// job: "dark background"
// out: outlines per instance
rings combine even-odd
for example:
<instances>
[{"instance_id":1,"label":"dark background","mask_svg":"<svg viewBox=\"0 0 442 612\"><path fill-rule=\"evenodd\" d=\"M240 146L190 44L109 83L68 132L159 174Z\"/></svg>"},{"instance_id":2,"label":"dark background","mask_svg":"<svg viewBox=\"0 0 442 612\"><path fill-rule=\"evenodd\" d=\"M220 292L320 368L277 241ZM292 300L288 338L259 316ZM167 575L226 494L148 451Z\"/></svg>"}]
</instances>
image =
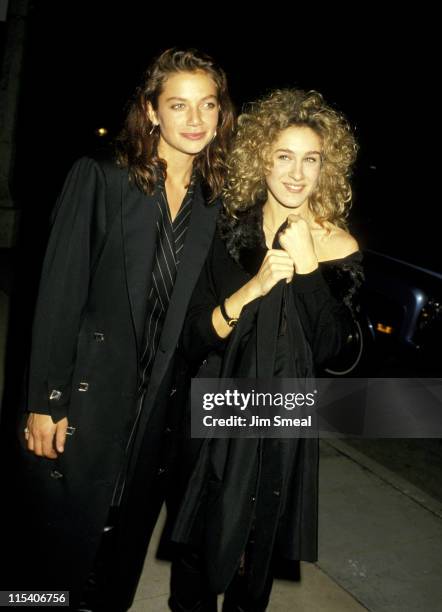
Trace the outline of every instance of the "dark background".
<instances>
[{"instance_id":1,"label":"dark background","mask_svg":"<svg viewBox=\"0 0 442 612\"><path fill-rule=\"evenodd\" d=\"M429 65L428 57L417 56L418 17L413 13L411 25L402 12L389 17L374 4L358 6L358 10L297 4L230 5L219 2L173 4L140 2L107 2L72 0L33 0L27 22L27 41L18 114L15 169L11 185L15 203L22 212L18 247L1 255L12 275L13 294L11 328L16 329L11 349L19 355L26 354L26 345L48 231L49 215L72 161L114 139L124 118L124 108L151 59L167 47L194 47L210 53L225 69L238 113L244 103L280 86L319 90L328 102L347 116L355 131L360 150L353 177L354 203L349 224L362 249L372 249L440 273L442 260L435 251L440 239L437 202L424 195L424 188L437 182L437 173L430 171L431 154L424 146L424 137L433 131L435 98L422 68ZM109 137L100 140L94 131L101 126L109 129ZM6 24L0 24L0 43ZM419 50L426 52L421 40Z\"/></svg>"},{"instance_id":2,"label":"dark background","mask_svg":"<svg viewBox=\"0 0 442 612\"><path fill-rule=\"evenodd\" d=\"M14 194L23 209L23 233L29 227L31 232L26 234L26 250L34 243L37 261L42 249L45 223L69 166L77 158L101 144L94 131L101 126L108 127L110 139L116 134L123 118L123 109L151 58L169 46L196 47L214 56L227 72L232 96L238 111L245 102L278 87L297 87L320 90L327 101L346 114L354 128L361 148L354 179L355 191L353 230L364 247L383 248L385 219L397 206L396 202L387 202L386 194L379 192L379 176L384 172L379 157L381 145L380 126L384 103L383 86L395 88L395 80L400 80L401 66L394 53L389 58L379 42L382 33L378 24L375 35L368 27L367 15L354 16L352 27L331 26L324 14L323 30L315 23L314 11L303 18L294 7L249 8L250 15L240 17L235 9L212 3L201 7L188 3L179 10L175 6L153 7L150 3L134 2L112 8L102 3L65 1L61 2L36 1L30 17L22 100L19 115L16 170L13 183ZM393 250L397 256L408 255L399 243ZM382 224L375 218L381 210L383 218Z\"/></svg>"},{"instance_id":3,"label":"dark background","mask_svg":"<svg viewBox=\"0 0 442 612\"><path fill-rule=\"evenodd\" d=\"M214 3L177 5L141 2L112 3L98 2L35 0L29 20L29 32L18 127L16 170L13 183L14 193L23 210L26 249L35 244L35 262L41 255L45 223L68 168L76 158L100 145L94 129L107 126L110 140L116 134L123 119L123 109L151 58L170 46L199 48L212 55L224 68L228 75L232 97L239 113L243 103L278 87L297 87L320 90L326 100L347 116L355 130L361 149L353 180L355 194L351 228L363 248L368 247L434 270L442 271L434 246L438 241L436 229L415 205L423 198L422 189L428 182L426 153L420 155L411 141L421 129L422 120L416 112L421 93L422 70L418 68L413 26L405 26L405 15L398 13L391 19L373 3L340 12L313 5L277 4L251 5Z\"/></svg>"},{"instance_id":4,"label":"dark background","mask_svg":"<svg viewBox=\"0 0 442 612\"><path fill-rule=\"evenodd\" d=\"M11 253L1 253L2 261L13 260L14 274L26 292L20 299L32 308L47 236L49 215L68 169L76 158L92 151L116 135L124 117L124 108L152 57L171 46L199 48L214 56L227 72L233 99L239 113L244 103L280 86L319 90L328 102L348 116L361 147L353 178L354 203L349 226L363 249L372 249L440 273L442 260L437 251L440 240L437 139L439 98L437 92L436 47L439 35L432 31L433 16L423 10L407 13L403 7L389 13L385 7L370 2L347 7L314 3L275 3L251 4L208 1L204 4L136 1L62 0L31 0L27 26L26 49L18 113L15 169L11 185L16 206L22 211L19 244ZM109 138L100 140L94 132L99 126L109 129ZM0 55L7 25L0 22Z\"/></svg>"},{"instance_id":5,"label":"dark background","mask_svg":"<svg viewBox=\"0 0 442 612\"><path fill-rule=\"evenodd\" d=\"M194 47L208 52L222 65L228 76L231 94L239 113L244 103L278 87L296 87L319 90L328 102L347 116L354 129L361 149L353 177L354 199L350 228L363 249L372 249L440 273L442 259L436 251L440 240L437 188L430 197L426 189L438 186L438 158L427 144L432 139L438 147L436 132L438 121L437 69L431 70L432 48L431 15L426 15L425 29L420 26L421 14L405 15L403 8L388 16L385 8L369 2L348 8L324 7L316 3L227 4L222 2L182 3L119 2L34 0L28 20L27 44L17 127L16 164L12 184L13 196L22 213L19 242L11 252L1 254L13 272L8 369L6 376L14 398L29 340L31 318L47 236L49 215L72 161L104 143L94 134L97 127L107 127L110 141L116 135L124 116L123 110L151 59L167 47ZM373 456L440 497L440 471L423 483L429 465L440 464L440 441L431 441L411 459L420 440L409 440L403 453L388 439L373 443ZM0 24L0 55L6 25Z\"/></svg>"}]
</instances>

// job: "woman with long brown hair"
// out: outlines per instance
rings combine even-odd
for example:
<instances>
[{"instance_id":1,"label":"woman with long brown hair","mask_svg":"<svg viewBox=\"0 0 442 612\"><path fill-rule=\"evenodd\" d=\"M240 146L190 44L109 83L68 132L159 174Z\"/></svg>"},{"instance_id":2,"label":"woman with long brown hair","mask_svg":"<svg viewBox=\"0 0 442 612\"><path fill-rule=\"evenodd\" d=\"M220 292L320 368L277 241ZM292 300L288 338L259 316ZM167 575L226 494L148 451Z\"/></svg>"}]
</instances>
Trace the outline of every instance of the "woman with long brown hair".
<instances>
[{"instance_id":1,"label":"woman with long brown hair","mask_svg":"<svg viewBox=\"0 0 442 612\"><path fill-rule=\"evenodd\" d=\"M26 500L32 500L32 508L25 511L28 537L31 532L33 549L39 551L38 564L31 564L22 584L27 588L70 590L73 607L125 610L130 607L142 569L147 546L163 500L167 472L169 428L167 410L176 347L189 299L210 246L226 172L225 161L234 120L225 74L211 58L197 51L168 49L152 62L128 109L113 159L85 157L73 164L56 207L42 275L34 322L25 436L27 451L26 467Z\"/></svg>"}]
</instances>

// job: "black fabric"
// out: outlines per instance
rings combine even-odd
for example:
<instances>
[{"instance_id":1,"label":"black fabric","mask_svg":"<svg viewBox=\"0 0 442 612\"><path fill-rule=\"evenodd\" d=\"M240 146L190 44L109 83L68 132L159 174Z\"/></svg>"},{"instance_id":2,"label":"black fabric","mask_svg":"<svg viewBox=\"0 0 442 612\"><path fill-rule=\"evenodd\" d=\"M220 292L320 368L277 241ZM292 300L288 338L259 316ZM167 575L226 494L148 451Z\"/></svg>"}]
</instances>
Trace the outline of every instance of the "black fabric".
<instances>
[{"instance_id":1,"label":"black fabric","mask_svg":"<svg viewBox=\"0 0 442 612\"><path fill-rule=\"evenodd\" d=\"M207 369L222 356L222 365L218 375L225 377L253 375L263 378L272 378L276 372L287 377L307 378L313 375L315 368L338 353L352 328L352 314L347 304L353 303L361 280L361 257L359 253L337 261L321 263L319 269L307 275L296 275L291 284L279 283L266 297L251 302L244 308L238 324L226 342L217 337L211 322L211 313L220 302L247 282L259 267L264 255L262 229L246 230L249 236L240 235L237 243L224 227L215 237L209 255L194 292L183 331L183 345L188 357L196 362L197 376L204 377ZM254 518L261 516L255 563L257 569L254 582L258 592L265 580L267 560L274 555L276 567L292 567L295 560L315 561L317 556L318 447L317 440L283 440L264 445L258 440L232 440L208 439L203 441L172 535L174 541L201 546L206 564L209 583L215 592L223 592L233 577L240 557L246 546ZM286 315L286 345L280 343L281 314L284 310ZM341 275L345 277L344 300L341 292L343 285ZM265 454L272 459L261 463ZM271 466L265 478L259 477Z\"/></svg>"},{"instance_id":2,"label":"black fabric","mask_svg":"<svg viewBox=\"0 0 442 612\"><path fill-rule=\"evenodd\" d=\"M174 221L171 217L163 175L159 175L152 203L155 209L154 214L156 231L155 242L155 252L149 291L146 304L146 317L140 362L141 377L138 391L143 394L143 400L139 402L137 416L145 409L144 402L153 365L173 290L178 268L179 260L184 246L191 215L196 179L195 170L190 183ZM113 496L112 505L117 507L120 503L125 484L127 466L130 456L133 436L131 435L126 452L127 459L120 474Z\"/></svg>"},{"instance_id":3,"label":"black fabric","mask_svg":"<svg viewBox=\"0 0 442 612\"><path fill-rule=\"evenodd\" d=\"M210 590L207 582L204 564L201 554L192 548L183 546L177 552L177 556L172 565L170 588L171 594L168 604L171 610L175 612L217 612L217 595ZM271 573L269 573L265 583L258 594L250 580L249 558L255 545L254 540L250 540L241 565L228 587L224 596L222 612L264 612L267 608L273 581Z\"/></svg>"},{"instance_id":4,"label":"black fabric","mask_svg":"<svg viewBox=\"0 0 442 612\"><path fill-rule=\"evenodd\" d=\"M16 489L8 498L16 510L17 526L9 526L12 547L2 545L3 555L8 561L8 583L5 588L70 590L73 598L81 592L89 574L102 537L118 475L126 459L129 440L131 447L120 525L117 536L117 548L121 553L119 563L124 567L131 550L135 550L131 577L116 583L128 608L133 597L133 577L142 561L165 492L161 481L168 458L163 455L165 429L176 349L188 303L213 237L219 202L207 205L199 178L196 183L186 240L147 388L141 397L138 391L140 380L139 364L146 316L146 305L154 259L156 230L152 197L144 194L130 180L126 169L116 169L121 175L121 188L117 214L112 218L107 216L107 181L102 166L91 158L81 158L70 171L55 209L52 228L43 268L34 321L27 407L29 411L51 415L55 422L67 414L73 434L67 437L64 453L54 460L36 457L23 448L11 464L20 464L15 477ZM38 562L25 563L16 550L27 550L30 531L33 535L33 547L39 551ZM52 389L61 390L58 399L50 399ZM23 444L23 413L18 431ZM99 253L97 262L92 253Z\"/></svg>"},{"instance_id":5,"label":"black fabric","mask_svg":"<svg viewBox=\"0 0 442 612\"><path fill-rule=\"evenodd\" d=\"M184 245L190 218L194 188L195 175L193 177L179 210L174 220L172 222L163 178L159 181L155 196L156 220L157 233L155 254L151 285L147 301L145 335L143 343L144 347L141 358L141 385L145 386L149 379L150 372L157 349L165 317L172 293L180 257Z\"/></svg>"},{"instance_id":6,"label":"black fabric","mask_svg":"<svg viewBox=\"0 0 442 612\"><path fill-rule=\"evenodd\" d=\"M182 547L177 553L177 557L172 565L170 583L170 591L171 595L168 602L170 609L175 612L217 612L217 595L210 591L208 588L204 570L204 565L201 556L195 551L189 547Z\"/></svg>"}]
</instances>

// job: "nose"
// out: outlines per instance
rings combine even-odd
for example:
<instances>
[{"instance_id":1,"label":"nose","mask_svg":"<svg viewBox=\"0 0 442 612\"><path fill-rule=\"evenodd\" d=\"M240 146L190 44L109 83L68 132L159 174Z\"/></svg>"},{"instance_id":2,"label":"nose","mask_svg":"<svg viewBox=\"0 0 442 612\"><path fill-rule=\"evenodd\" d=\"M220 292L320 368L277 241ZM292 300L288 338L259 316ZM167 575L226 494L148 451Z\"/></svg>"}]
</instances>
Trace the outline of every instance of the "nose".
<instances>
[{"instance_id":1,"label":"nose","mask_svg":"<svg viewBox=\"0 0 442 612\"><path fill-rule=\"evenodd\" d=\"M200 110L198 107L192 108L192 106L189 110L187 120L187 125L192 126L196 126L201 125L202 121L201 117Z\"/></svg>"},{"instance_id":2,"label":"nose","mask_svg":"<svg viewBox=\"0 0 442 612\"><path fill-rule=\"evenodd\" d=\"M302 160L298 160L294 159L289 170L289 174L290 178L293 178L293 180L298 181L302 180L303 176L303 167Z\"/></svg>"}]
</instances>

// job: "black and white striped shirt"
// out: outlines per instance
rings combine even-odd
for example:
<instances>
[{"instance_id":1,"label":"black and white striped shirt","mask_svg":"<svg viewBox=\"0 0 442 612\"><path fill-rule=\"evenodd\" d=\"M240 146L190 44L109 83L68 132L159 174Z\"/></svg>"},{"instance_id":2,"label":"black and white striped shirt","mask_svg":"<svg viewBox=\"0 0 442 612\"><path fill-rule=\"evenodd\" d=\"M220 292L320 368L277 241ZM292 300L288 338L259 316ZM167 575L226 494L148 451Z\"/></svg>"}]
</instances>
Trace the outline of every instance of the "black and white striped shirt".
<instances>
[{"instance_id":1,"label":"black and white striped shirt","mask_svg":"<svg viewBox=\"0 0 442 612\"><path fill-rule=\"evenodd\" d=\"M158 346L161 333L174 285L178 266L180 261L190 220L195 184L195 172L194 172L188 189L175 219L172 221L163 177L159 180L155 197L157 231L156 246L151 285L147 301L145 332L141 360L141 387L146 387L148 383L152 366Z\"/></svg>"}]
</instances>

